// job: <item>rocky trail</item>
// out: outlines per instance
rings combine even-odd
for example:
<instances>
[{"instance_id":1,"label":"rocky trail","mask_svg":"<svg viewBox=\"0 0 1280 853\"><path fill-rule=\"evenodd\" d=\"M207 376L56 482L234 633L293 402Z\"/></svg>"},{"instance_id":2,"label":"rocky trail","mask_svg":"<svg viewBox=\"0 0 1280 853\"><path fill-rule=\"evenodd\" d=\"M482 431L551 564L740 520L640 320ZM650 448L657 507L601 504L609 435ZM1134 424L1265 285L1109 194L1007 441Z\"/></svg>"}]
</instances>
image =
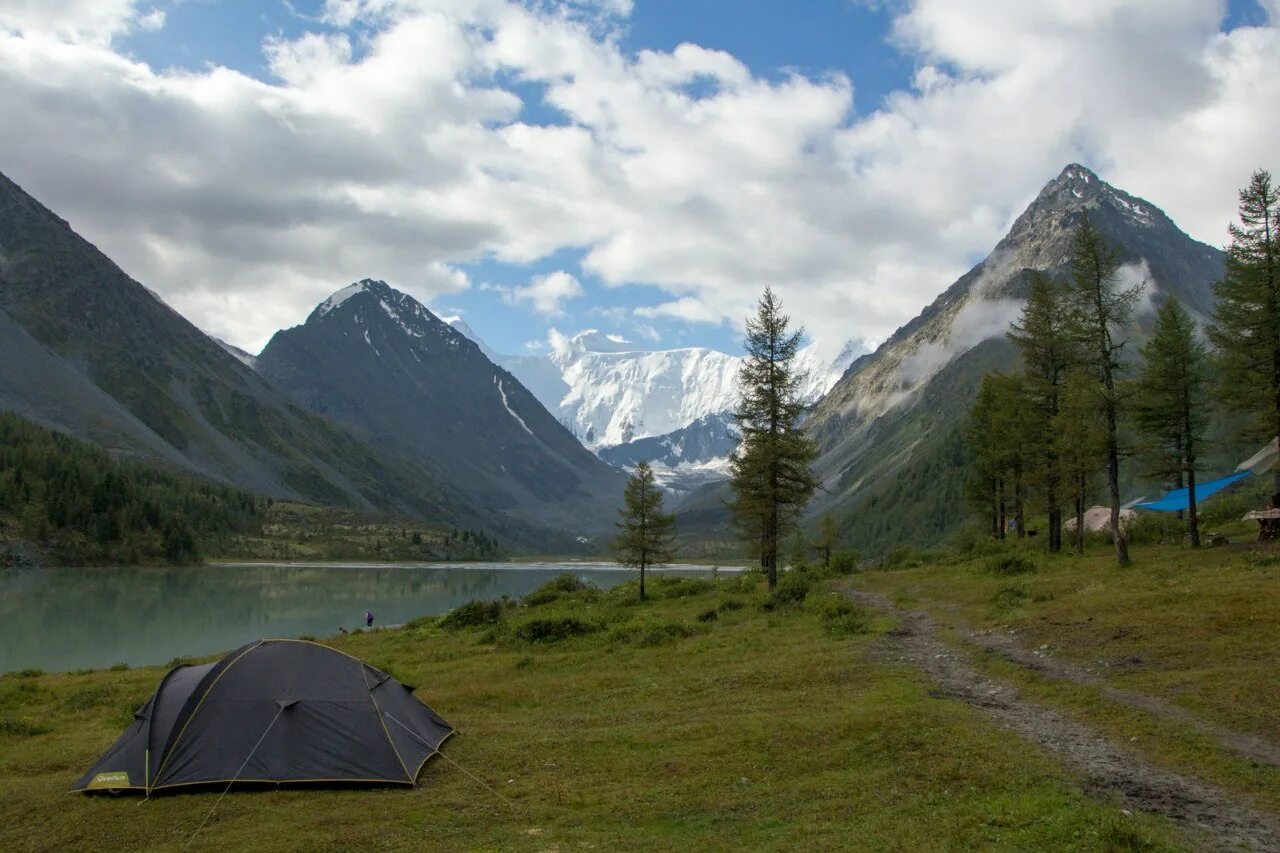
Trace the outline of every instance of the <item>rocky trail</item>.
<instances>
[{"instance_id":1,"label":"rocky trail","mask_svg":"<svg viewBox=\"0 0 1280 853\"><path fill-rule=\"evenodd\" d=\"M1089 727L1021 697L1013 685L985 676L965 653L946 644L939 635L939 626L928 613L900 609L882 595L862 591L844 590L855 602L893 615L900 623L882 642L877 651L885 662L909 665L919 669L935 683L934 696L958 699L983 711L1001 725L1045 749L1084 777L1086 789L1093 793L1118 796L1129 808L1165 815L1181 825L1205 833L1217 850L1280 851L1280 817L1261 811L1218 788L1155 765ZM969 632L965 635L977 645L1050 676L1083 683L1102 683L1096 676L1067 664L1023 649L1008 636ZM1159 699L1117 690L1116 698L1163 716L1187 720L1190 714ZM1259 751L1259 761L1274 755L1274 746L1247 739L1239 742L1238 752ZM1245 737L1199 721L1229 745L1222 735Z\"/></svg>"}]
</instances>

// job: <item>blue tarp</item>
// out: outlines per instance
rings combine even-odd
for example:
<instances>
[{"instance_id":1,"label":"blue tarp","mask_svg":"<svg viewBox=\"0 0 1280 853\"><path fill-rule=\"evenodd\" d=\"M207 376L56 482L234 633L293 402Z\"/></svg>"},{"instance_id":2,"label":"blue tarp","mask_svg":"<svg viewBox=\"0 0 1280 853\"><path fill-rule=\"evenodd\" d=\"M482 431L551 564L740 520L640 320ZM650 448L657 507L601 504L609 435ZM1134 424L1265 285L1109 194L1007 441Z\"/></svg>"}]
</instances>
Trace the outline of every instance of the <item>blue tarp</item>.
<instances>
[{"instance_id":1,"label":"blue tarp","mask_svg":"<svg viewBox=\"0 0 1280 853\"><path fill-rule=\"evenodd\" d=\"M1189 509L1188 488L1183 488L1170 491L1158 500L1149 502L1137 503L1134 508L1167 512L1172 512ZM1197 484L1196 489L1197 504L1201 503L1204 499L1238 481L1252 475L1248 470L1237 472L1222 478Z\"/></svg>"}]
</instances>

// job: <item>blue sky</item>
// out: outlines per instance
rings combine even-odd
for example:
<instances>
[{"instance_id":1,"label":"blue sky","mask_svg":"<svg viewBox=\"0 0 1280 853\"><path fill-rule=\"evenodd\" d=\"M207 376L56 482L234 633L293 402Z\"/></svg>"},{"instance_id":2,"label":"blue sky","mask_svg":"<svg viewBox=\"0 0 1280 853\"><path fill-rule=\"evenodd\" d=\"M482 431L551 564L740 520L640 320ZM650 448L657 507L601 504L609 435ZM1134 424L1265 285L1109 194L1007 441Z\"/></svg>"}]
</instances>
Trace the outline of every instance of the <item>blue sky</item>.
<instances>
[{"instance_id":1,"label":"blue sky","mask_svg":"<svg viewBox=\"0 0 1280 853\"><path fill-rule=\"evenodd\" d=\"M909 320L998 241L1012 219L1067 162L1083 161L1113 183L1157 203L1196 238L1221 244L1237 188L1253 167L1271 167L1280 119L1251 105L1279 101L1280 0L1093 0L1087 8L1061 0L642 0L586 29L565 26L556 9L620 0L447 0L451 18L426 1L393 4L385 15L363 8L345 31L323 21L324 0L61 0L0 11L0 111L19 120L0 124L1 168L201 327L252 350L352 279L377 276L413 292L441 313L458 312L495 349L516 354L560 332L596 328L656 347L703 345L740 352L739 327L763 284L776 284L797 319L833 349L848 339L873 344ZM564 281L576 278L558 302L518 297L541 277ZM263 46L270 39L288 60L273 67Z\"/></svg>"}]
</instances>

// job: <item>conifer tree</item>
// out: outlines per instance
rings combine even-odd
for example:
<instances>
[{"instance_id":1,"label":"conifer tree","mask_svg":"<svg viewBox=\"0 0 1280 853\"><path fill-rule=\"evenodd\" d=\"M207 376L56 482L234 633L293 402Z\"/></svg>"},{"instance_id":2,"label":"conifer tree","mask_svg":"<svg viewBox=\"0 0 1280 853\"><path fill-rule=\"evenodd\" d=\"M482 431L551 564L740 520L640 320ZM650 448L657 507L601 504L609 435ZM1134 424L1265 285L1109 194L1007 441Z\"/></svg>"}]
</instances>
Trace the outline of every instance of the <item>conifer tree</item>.
<instances>
[{"instance_id":1,"label":"conifer tree","mask_svg":"<svg viewBox=\"0 0 1280 853\"><path fill-rule=\"evenodd\" d=\"M1041 272L1032 275L1027 302L1019 320L1011 325L1008 337L1019 349L1022 356L1035 464L1035 476L1043 490L1049 530L1048 548L1051 553L1060 552L1062 521L1061 498L1061 477L1052 430L1053 420L1058 414L1062 384L1069 369L1076 359L1076 346L1071 334L1062 286Z\"/></svg>"},{"instance_id":2,"label":"conifer tree","mask_svg":"<svg viewBox=\"0 0 1280 853\"><path fill-rule=\"evenodd\" d=\"M1019 538L1025 537L1025 512L1028 467L1033 458L1033 438L1028 410L1026 384L1021 376L994 373L984 376L971 414L968 437L971 456L971 494L979 500L991 502L993 536L1004 539L1008 525L1008 509L1012 509L1015 529Z\"/></svg>"},{"instance_id":3,"label":"conifer tree","mask_svg":"<svg viewBox=\"0 0 1280 853\"><path fill-rule=\"evenodd\" d=\"M740 398L733 415L741 436L741 444L731 459L733 498L730 505L745 542L760 549L761 563L767 573L770 590L776 587L779 545L810 499L818 485L809 467L817 455L816 445L798 424L805 408L799 393L804 376L796 371L795 362L804 331L789 332L790 320L771 288L767 288L759 301L756 316L747 320L746 356L738 375Z\"/></svg>"},{"instance_id":4,"label":"conifer tree","mask_svg":"<svg viewBox=\"0 0 1280 853\"><path fill-rule=\"evenodd\" d=\"M1134 409L1135 419L1147 439L1144 455L1153 473L1173 479L1178 486L1185 474L1188 491L1188 523L1192 546L1200 546L1196 499L1195 466L1203 443L1207 420L1205 409L1207 351L1197 338L1195 323L1176 299L1170 299L1159 310L1153 335L1142 351L1145 361L1139 380Z\"/></svg>"},{"instance_id":5,"label":"conifer tree","mask_svg":"<svg viewBox=\"0 0 1280 853\"><path fill-rule=\"evenodd\" d=\"M645 585L646 569L651 566L668 564L675 559L676 520L674 515L663 512L663 495L655 481L653 472L647 461L641 461L627 482L624 493L624 506L620 511L621 519L617 525L619 532L612 543L619 564L640 570L639 594L642 601L646 596Z\"/></svg>"},{"instance_id":6,"label":"conifer tree","mask_svg":"<svg viewBox=\"0 0 1280 853\"><path fill-rule=\"evenodd\" d=\"M1217 376L1221 398L1233 409L1255 415L1249 434L1266 441L1280 435L1280 187L1274 186L1269 172L1260 169L1252 175L1249 185L1239 192L1239 224L1231 224L1224 278L1213 287L1217 301L1209 336L1219 356ZM1280 493L1280 466L1275 467L1274 492Z\"/></svg>"},{"instance_id":7,"label":"conifer tree","mask_svg":"<svg viewBox=\"0 0 1280 853\"><path fill-rule=\"evenodd\" d=\"M1119 464L1121 453L1118 434L1122 405L1120 375L1123 367L1122 354L1127 342L1122 336L1145 284L1126 289L1120 287L1117 274L1121 266L1121 256L1118 248L1107 241L1085 214L1075 233L1071 261L1071 274L1064 290L1074 337L1080 345L1080 362L1098 384L1106 438L1106 473L1110 507L1110 519L1118 566L1127 566L1130 561L1126 536L1120 524Z\"/></svg>"},{"instance_id":8,"label":"conifer tree","mask_svg":"<svg viewBox=\"0 0 1280 853\"><path fill-rule=\"evenodd\" d=\"M818 530L818 536L816 544L822 555L824 569L829 569L832 553L840 538L840 531L839 524L829 511L823 515L819 521Z\"/></svg>"},{"instance_id":9,"label":"conifer tree","mask_svg":"<svg viewBox=\"0 0 1280 853\"><path fill-rule=\"evenodd\" d=\"M1083 554L1084 532L1084 514L1086 503L1094 488L1094 481L1106 458L1107 441L1099 388L1094 377L1077 369L1068 373L1064 379L1059 401L1059 410L1053 421L1053 435L1065 496L1071 498L1075 517L1075 546L1077 554Z\"/></svg>"},{"instance_id":10,"label":"conifer tree","mask_svg":"<svg viewBox=\"0 0 1280 853\"><path fill-rule=\"evenodd\" d=\"M1004 475L998 445L993 439L997 405L995 385L991 373L983 377L970 413L966 436L969 454L967 489L970 499L989 513L990 531L993 538L1003 538L1005 513Z\"/></svg>"}]
</instances>

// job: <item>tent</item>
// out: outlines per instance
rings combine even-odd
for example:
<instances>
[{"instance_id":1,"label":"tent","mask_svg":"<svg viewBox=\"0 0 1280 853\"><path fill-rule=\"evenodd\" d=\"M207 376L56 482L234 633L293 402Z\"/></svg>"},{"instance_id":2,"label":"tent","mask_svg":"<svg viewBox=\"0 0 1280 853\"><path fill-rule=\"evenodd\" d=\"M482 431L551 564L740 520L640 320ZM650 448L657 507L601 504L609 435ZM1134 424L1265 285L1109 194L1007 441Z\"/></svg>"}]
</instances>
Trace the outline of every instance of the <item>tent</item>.
<instances>
[{"instance_id":1,"label":"tent","mask_svg":"<svg viewBox=\"0 0 1280 853\"><path fill-rule=\"evenodd\" d=\"M81 791L128 791L144 793L220 783L415 785L420 770L454 729L391 676L342 652L314 642L299 640L261 640L239 648L215 663L174 667L163 679L153 697L135 712L133 723L72 788Z\"/></svg>"},{"instance_id":2,"label":"tent","mask_svg":"<svg viewBox=\"0 0 1280 853\"><path fill-rule=\"evenodd\" d=\"M1171 512L1187 510L1190 504L1189 491L1186 487L1169 491L1158 500L1134 503L1136 508L1149 510ZM1197 484L1196 491L1197 503L1241 480L1251 476L1251 471L1242 470L1221 478Z\"/></svg>"}]
</instances>

